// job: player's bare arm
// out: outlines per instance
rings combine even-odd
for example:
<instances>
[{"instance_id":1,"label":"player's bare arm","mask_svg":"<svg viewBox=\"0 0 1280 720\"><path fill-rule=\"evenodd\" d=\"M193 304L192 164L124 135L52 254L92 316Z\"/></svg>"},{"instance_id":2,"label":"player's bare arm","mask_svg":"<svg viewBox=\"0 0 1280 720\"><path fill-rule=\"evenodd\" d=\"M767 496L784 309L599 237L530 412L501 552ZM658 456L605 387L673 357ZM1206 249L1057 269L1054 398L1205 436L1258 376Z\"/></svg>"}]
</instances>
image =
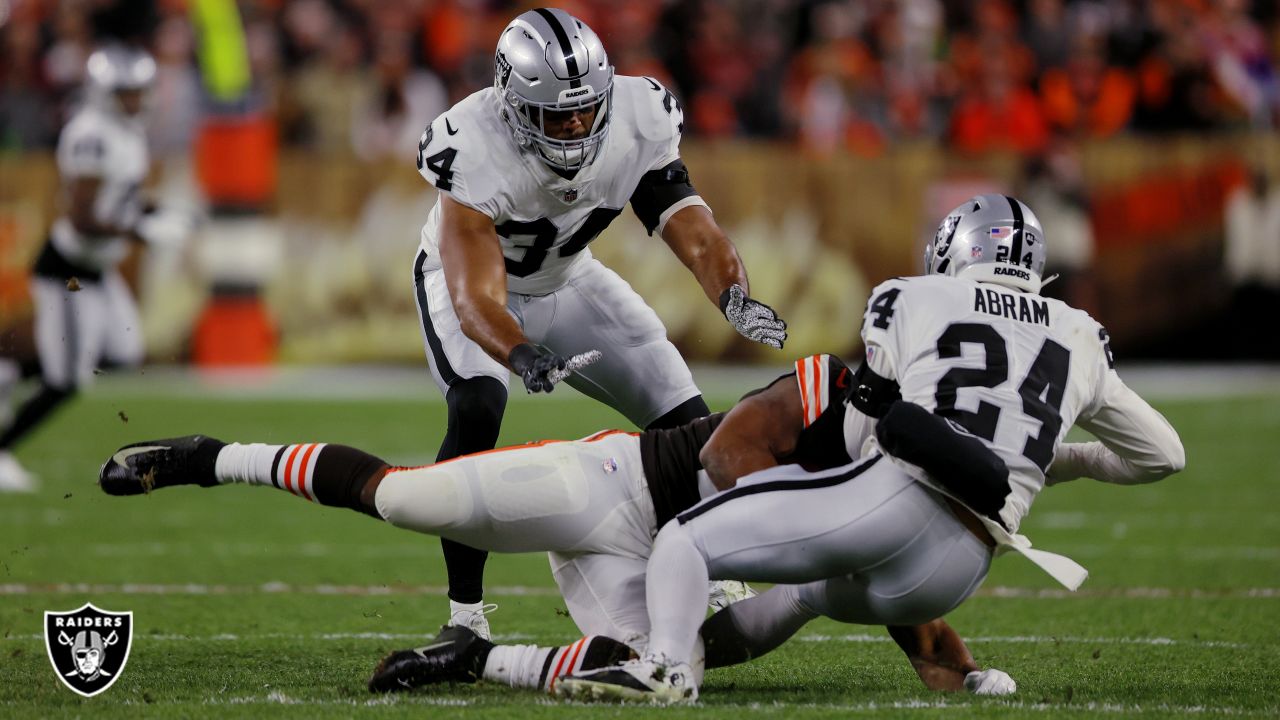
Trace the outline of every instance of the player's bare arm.
<instances>
[{"instance_id":1,"label":"player's bare arm","mask_svg":"<svg viewBox=\"0 0 1280 720\"><path fill-rule=\"evenodd\" d=\"M78 233L87 240L94 242L120 237L124 237L133 242L158 246L175 246L183 242L194 229L195 219L186 212L165 210L150 204L145 204L142 216L134 223L127 225L102 221L96 214L97 198L103 187L103 180L99 176L75 176L66 182L67 218Z\"/></svg>"},{"instance_id":2,"label":"player's bare arm","mask_svg":"<svg viewBox=\"0 0 1280 720\"><path fill-rule=\"evenodd\" d=\"M439 249L447 286L463 332L496 360L508 365L511 351L528 340L506 307L507 291L507 276L503 257L492 219L442 194L441 199L441 236Z\"/></svg>"},{"instance_id":3,"label":"player's bare arm","mask_svg":"<svg viewBox=\"0 0 1280 720\"><path fill-rule=\"evenodd\" d=\"M705 206L689 206L678 211L668 220L661 233L663 239L679 259L695 276L707 297L714 303L718 303L721 295L732 285L736 284L749 292L749 287L745 268L734 246L716 223L710 211Z\"/></svg>"},{"instance_id":4,"label":"player's bare arm","mask_svg":"<svg viewBox=\"0 0 1280 720\"><path fill-rule=\"evenodd\" d=\"M528 392L551 391L555 383L548 374L565 368L565 360L557 355L541 352L531 344L506 307L507 289L507 271L493 222L489 217L441 194L441 236L439 250L446 283L463 333L490 355L522 377Z\"/></svg>"},{"instance_id":5,"label":"player's bare arm","mask_svg":"<svg viewBox=\"0 0 1280 720\"><path fill-rule=\"evenodd\" d=\"M749 287L745 269L735 247L704 205L691 205L675 212L661 229L661 236L679 259L695 276L707 297L716 303L738 332L749 339L781 349L786 337L786 324L770 306L748 297Z\"/></svg>"},{"instance_id":6,"label":"player's bare arm","mask_svg":"<svg viewBox=\"0 0 1280 720\"><path fill-rule=\"evenodd\" d=\"M792 383L784 380L775 382L760 392L747 396L731 409L700 452L699 459L714 485L721 490L733 487L739 477L780 464L779 460L794 451L803 426L803 413L800 396Z\"/></svg>"},{"instance_id":7,"label":"player's bare arm","mask_svg":"<svg viewBox=\"0 0 1280 720\"><path fill-rule=\"evenodd\" d=\"M925 685L931 690L950 691L963 691L965 675L981 670L958 634L944 621L940 619L926 624L914 626L887 626L890 635L904 652Z\"/></svg>"},{"instance_id":8,"label":"player's bare arm","mask_svg":"<svg viewBox=\"0 0 1280 720\"><path fill-rule=\"evenodd\" d=\"M887 626L889 633L906 655L926 687L936 691L957 692L966 690L981 695L1007 695L1016 691L1016 682L1006 673L995 668L983 670L976 662L959 634L941 618L928 623L914 626Z\"/></svg>"},{"instance_id":9,"label":"player's bare arm","mask_svg":"<svg viewBox=\"0 0 1280 720\"><path fill-rule=\"evenodd\" d=\"M127 236L134 240L139 240L132 228L120 227L114 224L103 222L94 215L97 198L102 186L102 180L94 176L81 176L70 179L67 183L67 216L76 231L87 237L109 237Z\"/></svg>"}]
</instances>

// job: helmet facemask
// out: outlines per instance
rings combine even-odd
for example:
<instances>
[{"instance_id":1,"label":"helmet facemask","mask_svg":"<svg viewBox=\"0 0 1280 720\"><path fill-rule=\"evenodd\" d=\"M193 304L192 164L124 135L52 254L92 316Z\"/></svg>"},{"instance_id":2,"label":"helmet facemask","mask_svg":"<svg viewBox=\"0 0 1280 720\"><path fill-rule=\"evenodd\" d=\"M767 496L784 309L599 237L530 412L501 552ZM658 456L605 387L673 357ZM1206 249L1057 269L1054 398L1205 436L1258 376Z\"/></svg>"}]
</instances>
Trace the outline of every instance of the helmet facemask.
<instances>
[{"instance_id":1,"label":"helmet facemask","mask_svg":"<svg viewBox=\"0 0 1280 720\"><path fill-rule=\"evenodd\" d=\"M564 95L580 92L580 98L571 98L555 103L537 103L522 98L511 90L501 91L504 104L503 116L521 146L534 148L541 160L558 169L571 171L580 169L592 163L598 156L608 132L611 106L612 80L610 76L609 84L599 93L589 86L566 91ZM562 121L555 115L576 112L594 111L587 134L580 138L558 139L547 130L549 120L554 125Z\"/></svg>"}]
</instances>

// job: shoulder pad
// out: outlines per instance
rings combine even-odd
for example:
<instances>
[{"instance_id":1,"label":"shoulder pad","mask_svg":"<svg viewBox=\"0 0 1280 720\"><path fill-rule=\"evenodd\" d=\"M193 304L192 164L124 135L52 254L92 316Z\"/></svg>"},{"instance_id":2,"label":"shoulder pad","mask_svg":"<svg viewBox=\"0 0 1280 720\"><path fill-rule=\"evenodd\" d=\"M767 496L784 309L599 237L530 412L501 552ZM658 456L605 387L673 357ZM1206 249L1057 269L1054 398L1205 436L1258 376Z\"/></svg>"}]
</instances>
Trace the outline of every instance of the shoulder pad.
<instances>
[{"instance_id":1,"label":"shoulder pad","mask_svg":"<svg viewBox=\"0 0 1280 720\"><path fill-rule=\"evenodd\" d=\"M615 93L618 97L619 111L631 110L639 136L650 142L677 141L684 130L684 118L683 107L679 100L670 90L653 78L620 76L615 81Z\"/></svg>"},{"instance_id":2,"label":"shoulder pad","mask_svg":"<svg viewBox=\"0 0 1280 720\"><path fill-rule=\"evenodd\" d=\"M493 137L496 129L492 119L482 116L483 104L477 92L440 115L424 130L419 140L416 159L416 165L420 174L437 189L448 192L461 202L471 205L484 202L499 191L500 170L490 160L490 148L496 141L506 139Z\"/></svg>"},{"instance_id":3,"label":"shoulder pad","mask_svg":"<svg viewBox=\"0 0 1280 720\"><path fill-rule=\"evenodd\" d=\"M1063 315L1068 315L1082 326L1082 334L1090 336L1096 340L1107 365L1111 369L1115 369L1115 361L1113 352L1110 345L1110 335L1107 329L1101 323L1085 310L1061 303L1061 307L1068 311Z\"/></svg>"},{"instance_id":4,"label":"shoulder pad","mask_svg":"<svg viewBox=\"0 0 1280 720\"><path fill-rule=\"evenodd\" d=\"M57 150L57 160L60 171L67 174L80 175L95 175L104 172L108 162L108 132L96 118L88 113L81 113L65 126L59 138Z\"/></svg>"}]
</instances>

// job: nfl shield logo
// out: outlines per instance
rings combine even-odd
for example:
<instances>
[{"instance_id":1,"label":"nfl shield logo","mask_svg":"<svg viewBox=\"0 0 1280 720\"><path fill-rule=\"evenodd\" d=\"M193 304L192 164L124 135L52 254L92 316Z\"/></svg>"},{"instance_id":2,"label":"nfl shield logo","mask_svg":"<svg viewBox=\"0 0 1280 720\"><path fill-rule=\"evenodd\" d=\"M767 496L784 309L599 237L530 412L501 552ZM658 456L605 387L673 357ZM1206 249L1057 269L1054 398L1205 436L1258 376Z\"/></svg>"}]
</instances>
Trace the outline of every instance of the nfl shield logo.
<instances>
[{"instance_id":1,"label":"nfl shield logo","mask_svg":"<svg viewBox=\"0 0 1280 720\"><path fill-rule=\"evenodd\" d=\"M108 689L118 678L127 662L131 646L132 629L132 612L112 612L99 609L89 602L74 611L62 612L45 611L45 638L48 655L59 679L73 691L85 697L91 697Z\"/></svg>"},{"instance_id":2,"label":"nfl shield logo","mask_svg":"<svg viewBox=\"0 0 1280 720\"><path fill-rule=\"evenodd\" d=\"M568 203L574 202L578 197L578 189L572 188L564 191L563 196L564 201Z\"/></svg>"}]
</instances>

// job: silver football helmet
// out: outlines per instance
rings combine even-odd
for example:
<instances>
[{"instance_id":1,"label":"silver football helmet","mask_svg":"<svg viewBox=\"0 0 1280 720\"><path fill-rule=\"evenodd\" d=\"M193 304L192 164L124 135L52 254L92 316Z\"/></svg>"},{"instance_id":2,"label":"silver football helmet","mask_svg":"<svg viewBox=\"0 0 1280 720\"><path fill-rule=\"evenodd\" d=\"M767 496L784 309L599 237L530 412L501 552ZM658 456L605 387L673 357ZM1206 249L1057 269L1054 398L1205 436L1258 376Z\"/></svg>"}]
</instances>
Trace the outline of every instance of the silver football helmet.
<instances>
[{"instance_id":1,"label":"silver football helmet","mask_svg":"<svg viewBox=\"0 0 1280 720\"><path fill-rule=\"evenodd\" d=\"M93 52L87 60L86 73L89 100L108 110L119 112L123 111L115 93L123 91L149 89L156 76L156 64L150 54L139 48L117 44L106 46Z\"/></svg>"},{"instance_id":2,"label":"silver football helmet","mask_svg":"<svg viewBox=\"0 0 1280 720\"><path fill-rule=\"evenodd\" d=\"M502 103L502 115L520 145L533 148L544 162L558 169L575 170L589 165L600 154L609 126L614 72L599 37L581 21L562 10L540 8L520 14L502 31L495 54L495 86ZM594 118L584 138L558 139L547 132L548 115L595 109Z\"/></svg>"},{"instance_id":3,"label":"silver football helmet","mask_svg":"<svg viewBox=\"0 0 1280 720\"><path fill-rule=\"evenodd\" d=\"M1035 293L1040 292L1046 256L1044 233L1036 215L1022 201L1002 195L988 194L974 197L954 209L942 222L925 250L925 274L938 274L1000 284Z\"/></svg>"}]
</instances>

